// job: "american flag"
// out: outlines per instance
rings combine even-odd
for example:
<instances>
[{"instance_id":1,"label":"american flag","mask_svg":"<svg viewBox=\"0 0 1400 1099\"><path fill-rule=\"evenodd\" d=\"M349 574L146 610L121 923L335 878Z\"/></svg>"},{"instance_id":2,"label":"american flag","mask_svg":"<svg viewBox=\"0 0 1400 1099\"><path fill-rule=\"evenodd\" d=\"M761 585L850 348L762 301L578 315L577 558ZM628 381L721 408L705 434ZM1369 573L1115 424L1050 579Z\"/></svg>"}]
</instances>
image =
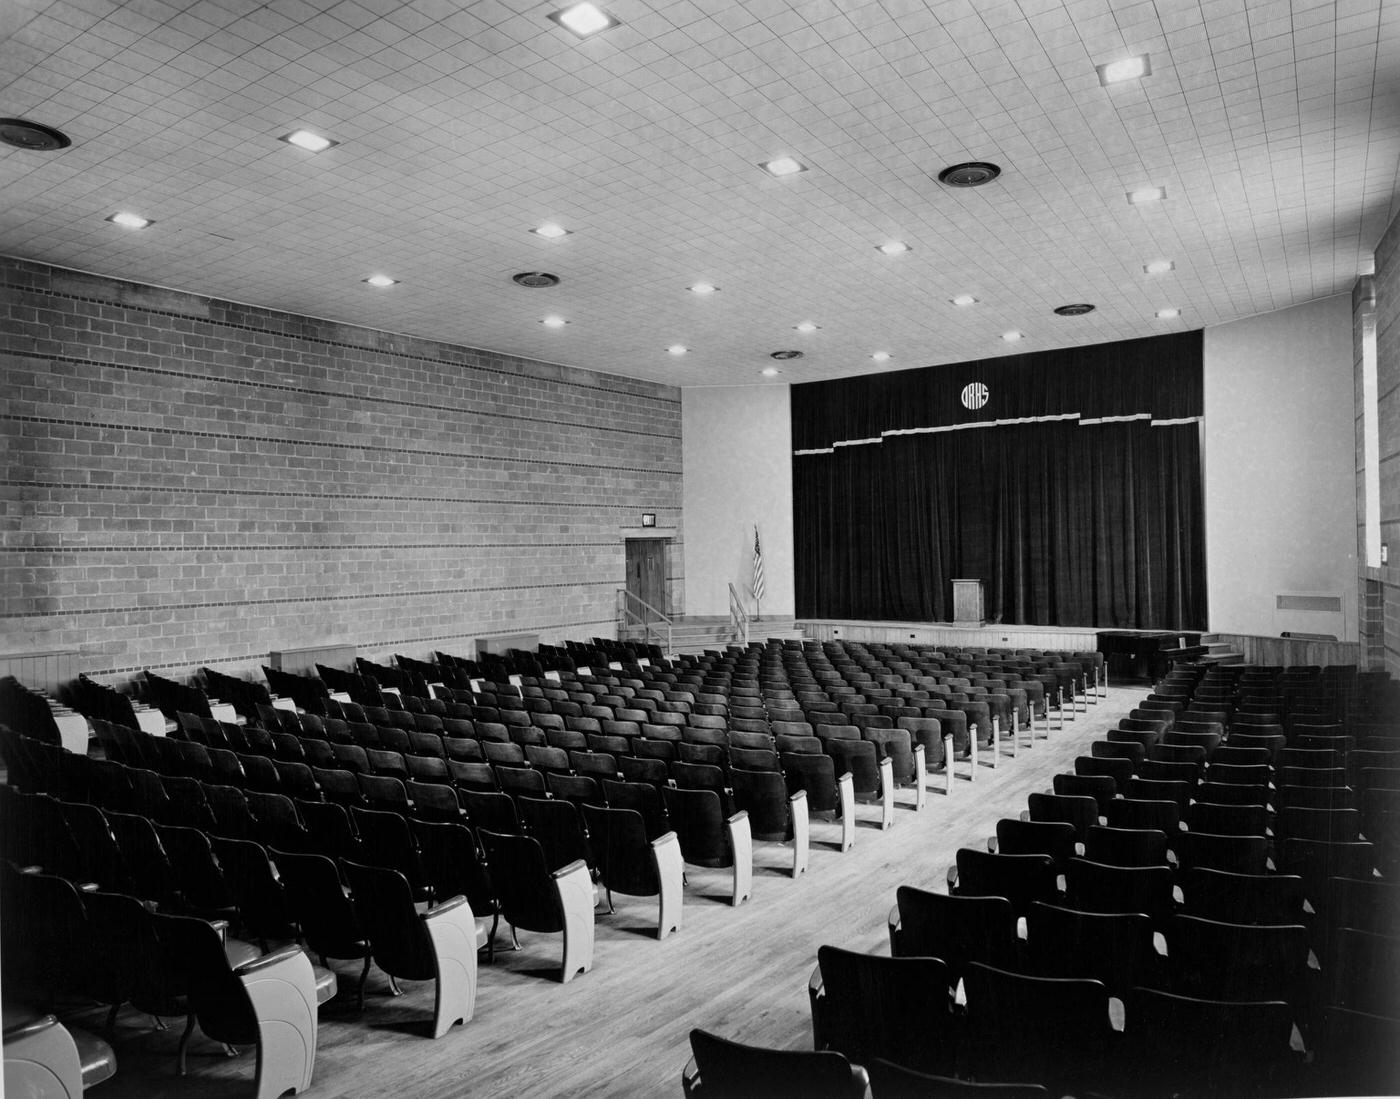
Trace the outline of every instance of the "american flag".
<instances>
[{"instance_id":1,"label":"american flag","mask_svg":"<svg viewBox=\"0 0 1400 1099\"><path fill-rule=\"evenodd\" d=\"M755 602L761 602L765 591L765 584L763 555L757 526L755 526L755 535L752 565L752 592Z\"/></svg>"}]
</instances>

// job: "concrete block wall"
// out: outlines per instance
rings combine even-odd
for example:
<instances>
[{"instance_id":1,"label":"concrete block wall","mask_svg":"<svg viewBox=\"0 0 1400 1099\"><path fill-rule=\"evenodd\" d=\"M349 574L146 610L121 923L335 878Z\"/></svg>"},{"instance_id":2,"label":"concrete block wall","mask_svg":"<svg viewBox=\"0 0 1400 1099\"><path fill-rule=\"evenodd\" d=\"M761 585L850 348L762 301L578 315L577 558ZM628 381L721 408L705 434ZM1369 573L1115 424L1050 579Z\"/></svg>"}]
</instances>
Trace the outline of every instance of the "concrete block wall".
<instances>
[{"instance_id":1,"label":"concrete block wall","mask_svg":"<svg viewBox=\"0 0 1400 1099\"><path fill-rule=\"evenodd\" d=\"M0 258L0 652L77 649L84 671L115 683L146 667L177 676L205 663L233 675L253 671L275 649L347 642L376 660L395 652L426 659L434 649L469 654L473 637L534 631L546 640L615 635L615 592L624 580L624 534L647 510L678 531L667 558L675 604L683 591L680 393L674 388L93 276L24 261Z\"/></svg>"},{"instance_id":2,"label":"concrete block wall","mask_svg":"<svg viewBox=\"0 0 1400 1099\"><path fill-rule=\"evenodd\" d=\"M1390 557L1387 565L1369 572L1368 578L1379 584L1383 614L1384 656L1386 668L1394 675L1400 675L1400 222L1399 218L1390 225L1376 249L1374 278L1377 343L1380 484L1380 530L1382 543L1388 546Z\"/></svg>"}]
</instances>

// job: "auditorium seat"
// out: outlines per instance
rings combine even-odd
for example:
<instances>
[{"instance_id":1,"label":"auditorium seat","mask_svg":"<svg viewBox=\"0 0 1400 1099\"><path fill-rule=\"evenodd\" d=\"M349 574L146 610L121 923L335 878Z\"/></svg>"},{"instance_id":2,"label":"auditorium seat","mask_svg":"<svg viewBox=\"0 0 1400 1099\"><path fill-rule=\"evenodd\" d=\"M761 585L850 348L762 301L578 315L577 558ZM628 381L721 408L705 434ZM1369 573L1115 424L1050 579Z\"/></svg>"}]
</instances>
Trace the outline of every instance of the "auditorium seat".
<instances>
[{"instance_id":1,"label":"auditorium seat","mask_svg":"<svg viewBox=\"0 0 1400 1099\"><path fill-rule=\"evenodd\" d=\"M892 957L938 957L948 966L948 986L946 996L950 998L965 975L968 963L976 961L1000 968L1015 969L1019 963L1019 943L1017 937L1017 914L1007 897L945 895L902 884L896 891L896 902L888 916L888 930Z\"/></svg>"},{"instance_id":2,"label":"auditorium seat","mask_svg":"<svg viewBox=\"0 0 1400 1099\"><path fill-rule=\"evenodd\" d=\"M958 1032L948 992L950 982L947 963L935 957L883 957L825 945L818 948L817 964L807 982L815 1048L836 1051L858 1064L878 1057L917 1070L950 1072L955 1064ZM910 1018L918 1021L915 1027L908 1026Z\"/></svg>"},{"instance_id":3,"label":"auditorium seat","mask_svg":"<svg viewBox=\"0 0 1400 1099\"><path fill-rule=\"evenodd\" d=\"M561 983L567 983L578 973L592 969L594 937L594 900L592 883L586 865L580 861L551 873L546 867L544 851L532 837L501 834L482 828L479 835L501 907L501 915L511 925L513 938L518 938L518 929L563 936Z\"/></svg>"},{"instance_id":4,"label":"auditorium seat","mask_svg":"<svg viewBox=\"0 0 1400 1099\"><path fill-rule=\"evenodd\" d=\"M692 1058L682 1071L683 1094L704 1099L751 1099L758 1096L792 1094L811 1099L866 1099L870 1079L863 1067L851 1064L847 1058L833 1051L798 1051L765 1049L725 1039L698 1028L690 1031Z\"/></svg>"},{"instance_id":5,"label":"auditorium seat","mask_svg":"<svg viewBox=\"0 0 1400 1099\"><path fill-rule=\"evenodd\" d=\"M395 978L436 981L434 1015L430 1033L433 1039L442 1037L454 1023L469 1023L474 1014L477 988L477 950L486 944L487 929L475 917L463 894L442 900L422 913L415 908L414 893L408 881L396 870L345 861L341 863L359 924L370 943L373 959L388 976L396 993Z\"/></svg>"},{"instance_id":6,"label":"auditorium seat","mask_svg":"<svg viewBox=\"0 0 1400 1099\"><path fill-rule=\"evenodd\" d=\"M1136 911L1110 913L1090 912L1037 902L1030 905L1026 918L1027 936L1025 946L1027 971L1041 977L1093 979L1101 982L1111 995L1126 1001L1129 990L1138 985L1159 986L1163 976L1163 962L1154 945L1152 919Z\"/></svg>"},{"instance_id":7,"label":"auditorium seat","mask_svg":"<svg viewBox=\"0 0 1400 1099\"><path fill-rule=\"evenodd\" d=\"M1302 1055L1291 1050L1292 1012L1288 1004L1276 1001L1238 1002L1198 998L1155 989L1136 988L1127 997L1122 1060L1122 1087L1148 1099L1168 1099L1180 1095L1259 1097L1292 1094L1304 1065Z\"/></svg>"}]
</instances>

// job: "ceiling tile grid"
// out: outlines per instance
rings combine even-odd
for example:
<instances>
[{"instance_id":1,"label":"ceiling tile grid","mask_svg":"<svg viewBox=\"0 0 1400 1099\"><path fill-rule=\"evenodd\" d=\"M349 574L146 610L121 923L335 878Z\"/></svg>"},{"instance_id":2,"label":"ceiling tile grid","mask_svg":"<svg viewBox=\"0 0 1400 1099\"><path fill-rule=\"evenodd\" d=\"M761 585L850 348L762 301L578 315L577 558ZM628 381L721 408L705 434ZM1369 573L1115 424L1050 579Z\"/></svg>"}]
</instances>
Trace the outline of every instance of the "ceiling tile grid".
<instances>
[{"instance_id":1,"label":"ceiling tile grid","mask_svg":"<svg viewBox=\"0 0 1400 1099\"><path fill-rule=\"evenodd\" d=\"M756 384L772 350L800 347L807 357L784 365L780 381L799 381L1129 337L1224 321L1348 290L1394 211L1400 144L1400 46L1395 9L1374 0L1108 2L1101 0L672 3L625 0L603 5L621 24L582 41L549 19L552 3L436 0L131 0L28 0L0 24L0 110L64 129L75 143L59 153L0 150L0 251L283 309L681 385ZM983 188L961 192L934 181L939 169L962 160L993 160L1003 175ZM1140 52L1151 55L1150 76L1104 88L1094 66ZM339 143L315 155L278 140L303 126ZM539 268L562 276L557 289L522 290L509 275ZM759 167L780 154L797 158L808 170L776 180ZM124 232L103 219L129 209L155 220L148 230ZM1071 300L1095 303L1094 314L1060 319L1050 309ZM1164 186L1165 201L1133 206L1129 191ZM529 232L547 219L572 231L555 242ZM361 281L376 271L402 281L379 292ZM686 289L701 280L721 287L707 298ZM1161 258L1175 269L1149 276L1143 266ZM877 250L891 240L911 247L896 257ZM948 300L965 292L979 303L959 309ZM1013 347L998 337L1010 329L1027 337Z\"/></svg>"}]
</instances>

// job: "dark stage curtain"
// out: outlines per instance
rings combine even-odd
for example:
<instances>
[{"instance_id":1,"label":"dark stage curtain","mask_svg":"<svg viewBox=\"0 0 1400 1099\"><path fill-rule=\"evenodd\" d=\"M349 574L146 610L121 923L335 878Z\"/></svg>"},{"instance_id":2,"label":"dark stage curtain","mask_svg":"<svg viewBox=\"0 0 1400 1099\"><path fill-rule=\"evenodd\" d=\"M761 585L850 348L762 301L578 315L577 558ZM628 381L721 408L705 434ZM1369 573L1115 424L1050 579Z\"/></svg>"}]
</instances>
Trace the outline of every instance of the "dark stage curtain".
<instances>
[{"instance_id":1,"label":"dark stage curtain","mask_svg":"<svg viewBox=\"0 0 1400 1099\"><path fill-rule=\"evenodd\" d=\"M1160 629L1200 628L1205 621L1204 535L1199 433L1201 385L1199 332L1175 336L793 387L794 521L798 617L949 621L952 578L982 578L988 617L1010 623ZM989 389L985 407L968 410L958 402L963 385L980 381Z\"/></svg>"}]
</instances>

